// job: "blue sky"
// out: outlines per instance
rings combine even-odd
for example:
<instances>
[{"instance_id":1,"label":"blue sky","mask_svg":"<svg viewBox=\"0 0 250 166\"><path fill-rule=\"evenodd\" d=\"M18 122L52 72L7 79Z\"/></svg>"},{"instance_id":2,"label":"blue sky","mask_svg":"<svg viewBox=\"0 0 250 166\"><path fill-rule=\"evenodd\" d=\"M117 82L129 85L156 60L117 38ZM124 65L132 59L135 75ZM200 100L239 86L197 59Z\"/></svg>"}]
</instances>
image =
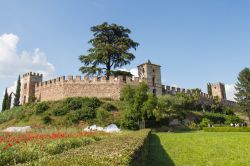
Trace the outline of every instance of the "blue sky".
<instances>
[{"instance_id":1,"label":"blue sky","mask_svg":"<svg viewBox=\"0 0 250 166\"><path fill-rule=\"evenodd\" d=\"M244 0L177 0L173 1L163 0L154 1L132 0L77 0L71 1L67 0L63 1L59 0L39 0L35 1L31 0L0 0L1 9L0 12L0 92L3 92L6 87L12 86L18 74L30 70L46 72L49 77L72 74L77 75L81 74L78 70L81 65L78 60L78 56L85 53L90 46L87 42L92 38L90 27L104 22L115 23L127 27L132 30L131 38L140 43L140 45L135 53L136 59L129 65L123 68L132 69L149 59L153 62L162 66L162 78L164 83L170 85L176 85L186 88L201 88L205 91L207 82L216 82L220 81L227 84L227 90L231 93L233 85L237 80L238 73L245 67L249 67L250 61L250 1Z\"/></svg>"}]
</instances>

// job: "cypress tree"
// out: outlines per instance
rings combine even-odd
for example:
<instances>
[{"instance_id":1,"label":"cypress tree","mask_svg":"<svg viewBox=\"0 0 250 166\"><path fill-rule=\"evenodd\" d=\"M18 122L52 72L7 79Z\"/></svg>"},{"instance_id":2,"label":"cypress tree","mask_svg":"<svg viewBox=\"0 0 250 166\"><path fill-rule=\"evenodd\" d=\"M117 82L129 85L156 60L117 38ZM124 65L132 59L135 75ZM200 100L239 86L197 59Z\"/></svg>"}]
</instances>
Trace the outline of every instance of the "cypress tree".
<instances>
[{"instance_id":1,"label":"cypress tree","mask_svg":"<svg viewBox=\"0 0 250 166\"><path fill-rule=\"evenodd\" d=\"M212 96L212 90L211 83L208 83L207 86L208 95Z\"/></svg>"},{"instance_id":2,"label":"cypress tree","mask_svg":"<svg viewBox=\"0 0 250 166\"><path fill-rule=\"evenodd\" d=\"M20 104L20 94L21 86L20 75L19 75L17 83L16 92L14 100L14 106L19 106Z\"/></svg>"},{"instance_id":3,"label":"cypress tree","mask_svg":"<svg viewBox=\"0 0 250 166\"><path fill-rule=\"evenodd\" d=\"M8 97L7 109L10 109L11 107L12 97L12 93L10 93L10 95Z\"/></svg>"},{"instance_id":4,"label":"cypress tree","mask_svg":"<svg viewBox=\"0 0 250 166\"><path fill-rule=\"evenodd\" d=\"M2 111L5 111L7 109L8 105L8 95L7 88L6 88L4 97L2 105Z\"/></svg>"}]
</instances>

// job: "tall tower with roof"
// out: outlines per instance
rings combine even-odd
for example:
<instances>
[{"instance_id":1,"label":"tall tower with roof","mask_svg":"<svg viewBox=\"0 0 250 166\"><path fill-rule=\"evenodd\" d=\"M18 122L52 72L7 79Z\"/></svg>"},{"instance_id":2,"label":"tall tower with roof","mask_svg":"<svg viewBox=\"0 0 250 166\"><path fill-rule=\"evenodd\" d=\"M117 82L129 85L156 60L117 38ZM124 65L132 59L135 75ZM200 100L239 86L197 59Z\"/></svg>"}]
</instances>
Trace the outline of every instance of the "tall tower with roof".
<instances>
[{"instance_id":1,"label":"tall tower with roof","mask_svg":"<svg viewBox=\"0 0 250 166\"><path fill-rule=\"evenodd\" d=\"M161 73L161 67L160 65L152 64L150 60L147 60L149 61L138 66L138 72L139 78L141 81L145 81L149 87L149 91L153 93L155 95L162 95L162 90Z\"/></svg>"}]
</instances>

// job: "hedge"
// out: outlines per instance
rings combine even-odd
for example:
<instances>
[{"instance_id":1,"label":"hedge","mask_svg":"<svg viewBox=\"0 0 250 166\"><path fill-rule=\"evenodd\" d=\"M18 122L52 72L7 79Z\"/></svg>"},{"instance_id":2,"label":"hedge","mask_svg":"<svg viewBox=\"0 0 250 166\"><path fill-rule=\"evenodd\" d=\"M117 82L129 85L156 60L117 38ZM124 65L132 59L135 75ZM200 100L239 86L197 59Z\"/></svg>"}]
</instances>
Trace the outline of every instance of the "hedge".
<instances>
[{"instance_id":1,"label":"hedge","mask_svg":"<svg viewBox=\"0 0 250 166\"><path fill-rule=\"evenodd\" d=\"M141 130L139 131L135 131L123 132L118 134L114 134L113 136L108 138L86 146L64 152L60 154L56 155L48 156L33 162L24 164L25 165L49 165L53 166L64 165L75 165L73 166L79 165L104 166L133 165L139 166L141 165L145 165L148 149L148 137L151 130Z\"/></svg>"},{"instance_id":2,"label":"hedge","mask_svg":"<svg viewBox=\"0 0 250 166\"><path fill-rule=\"evenodd\" d=\"M250 132L250 127L214 127L210 128L207 127L203 128L204 131L209 132Z\"/></svg>"}]
</instances>

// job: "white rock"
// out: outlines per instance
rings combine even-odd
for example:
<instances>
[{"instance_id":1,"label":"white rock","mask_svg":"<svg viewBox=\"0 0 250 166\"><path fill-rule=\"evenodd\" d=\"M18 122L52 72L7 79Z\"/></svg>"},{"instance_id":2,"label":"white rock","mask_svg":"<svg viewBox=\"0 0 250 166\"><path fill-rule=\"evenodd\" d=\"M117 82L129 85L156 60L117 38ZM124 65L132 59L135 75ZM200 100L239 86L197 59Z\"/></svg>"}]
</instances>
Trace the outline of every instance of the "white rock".
<instances>
[{"instance_id":1,"label":"white rock","mask_svg":"<svg viewBox=\"0 0 250 166\"><path fill-rule=\"evenodd\" d=\"M97 131L103 131L105 129L102 127L97 127Z\"/></svg>"},{"instance_id":2,"label":"white rock","mask_svg":"<svg viewBox=\"0 0 250 166\"><path fill-rule=\"evenodd\" d=\"M93 125L88 128L92 131L97 130L97 126L95 125Z\"/></svg>"},{"instance_id":3,"label":"white rock","mask_svg":"<svg viewBox=\"0 0 250 166\"><path fill-rule=\"evenodd\" d=\"M103 131L106 132L110 133L115 132L120 132L121 130L114 124L110 124L109 126L105 127Z\"/></svg>"},{"instance_id":4,"label":"white rock","mask_svg":"<svg viewBox=\"0 0 250 166\"><path fill-rule=\"evenodd\" d=\"M31 130L31 126L26 126L22 127L9 127L2 131L7 132L27 132Z\"/></svg>"},{"instance_id":5,"label":"white rock","mask_svg":"<svg viewBox=\"0 0 250 166\"><path fill-rule=\"evenodd\" d=\"M85 127L83 131L86 132L90 132L89 126L86 127L86 129Z\"/></svg>"}]
</instances>

